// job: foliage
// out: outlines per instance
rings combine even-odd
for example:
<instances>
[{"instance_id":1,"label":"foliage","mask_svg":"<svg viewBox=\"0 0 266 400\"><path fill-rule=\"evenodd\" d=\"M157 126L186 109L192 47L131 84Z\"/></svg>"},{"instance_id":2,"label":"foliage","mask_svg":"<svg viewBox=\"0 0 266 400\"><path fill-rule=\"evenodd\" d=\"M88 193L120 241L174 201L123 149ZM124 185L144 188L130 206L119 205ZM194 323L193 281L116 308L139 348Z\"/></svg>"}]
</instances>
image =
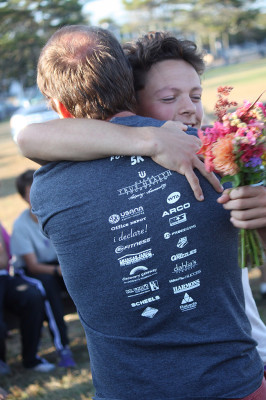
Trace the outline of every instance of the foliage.
<instances>
[{"instance_id":1,"label":"foliage","mask_svg":"<svg viewBox=\"0 0 266 400\"><path fill-rule=\"evenodd\" d=\"M0 2L0 82L4 82L13 79L19 80L23 86L32 86L35 82L35 71L40 50L48 38L59 27L68 24L79 24L85 22L82 13L82 1L76 0L9 0Z\"/></svg>"},{"instance_id":2,"label":"foliage","mask_svg":"<svg viewBox=\"0 0 266 400\"><path fill-rule=\"evenodd\" d=\"M229 44L229 36L252 29L256 24L257 18L260 18L259 11L255 6L256 0L246 1L248 0L229 0L218 2L214 0L122 0L124 7L130 11L138 12L139 23L143 24L140 17L140 10L142 10L142 19L145 19L144 12L146 11L146 21L153 30L155 26L163 30L167 25L167 29L178 33L186 36L194 40L199 44L209 48L214 55L216 52L216 42L218 38L225 50ZM150 22L152 15L152 24ZM254 7L251 6L254 2Z\"/></svg>"}]
</instances>

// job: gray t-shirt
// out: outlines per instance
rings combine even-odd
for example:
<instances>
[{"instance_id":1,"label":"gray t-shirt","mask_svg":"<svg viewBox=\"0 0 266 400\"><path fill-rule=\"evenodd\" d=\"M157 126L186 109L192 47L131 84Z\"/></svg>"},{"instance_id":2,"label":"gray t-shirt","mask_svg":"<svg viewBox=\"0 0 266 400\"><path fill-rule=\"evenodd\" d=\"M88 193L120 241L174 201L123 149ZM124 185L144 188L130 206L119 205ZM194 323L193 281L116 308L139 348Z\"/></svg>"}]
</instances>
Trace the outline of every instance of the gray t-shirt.
<instances>
[{"instance_id":1,"label":"gray t-shirt","mask_svg":"<svg viewBox=\"0 0 266 400\"><path fill-rule=\"evenodd\" d=\"M36 256L39 263L47 263L52 262L57 260L56 252L53 245L49 239L42 233L38 224L31 218L29 209L25 209L22 213L14 222L13 230L10 243L11 249L11 253L14 258L12 261L15 268L25 267L25 262L23 258L24 255L34 253Z\"/></svg>"},{"instance_id":2,"label":"gray t-shirt","mask_svg":"<svg viewBox=\"0 0 266 400\"><path fill-rule=\"evenodd\" d=\"M43 167L36 172L31 192L31 203L43 230L51 239L56 249L67 288L76 305L86 334L93 380L96 391L95 399L114 400L216 400L224 398L243 398L260 387L263 375L263 364L256 349L256 343L251 337L251 328L245 313L241 274L237 258L237 231L229 221L229 212L216 202L218 195L205 179L198 174L205 196L205 201L197 202L185 177L158 165L149 158L136 156L126 157L115 156L91 162L70 162L52 163ZM135 126L155 125L160 126L163 122L134 116L123 118L114 118L112 122Z\"/></svg>"}]
</instances>

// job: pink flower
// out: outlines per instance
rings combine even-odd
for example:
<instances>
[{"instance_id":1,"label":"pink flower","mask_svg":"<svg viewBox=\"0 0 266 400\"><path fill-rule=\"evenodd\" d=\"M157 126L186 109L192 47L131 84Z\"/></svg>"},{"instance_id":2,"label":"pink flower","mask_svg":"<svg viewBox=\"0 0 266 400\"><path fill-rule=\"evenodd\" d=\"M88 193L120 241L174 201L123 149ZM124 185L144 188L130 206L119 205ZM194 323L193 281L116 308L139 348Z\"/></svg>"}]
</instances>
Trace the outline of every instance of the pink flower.
<instances>
[{"instance_id":1,"label":"pink flower","mask_svg":"<svg viewBox=\"0 0 266 400\"><path fill-rule=\"evenodd\" d=\"M266 108L262 103L255 102L252 104L247 101L233 113L228 113L229 107L236 104L223 98L229 94L233 87L218 87L218 100L215 107L215 113L218 118L213 127L208 129L204 132L200 131L199 136L202 142L202 146L198 153L204 155L205 166L207 171L215 171L224 175L221 182L231 181L234 187L259 183L263 178L263 172L261 165L266 166L266 139L265 130ZM259 244L260 243L255 230L249 230L248 235L246 229L240 229L239 265L243 268L248 264L252 267L258 266L262 264L263 251Z\"/></svg>"}]
</instances>

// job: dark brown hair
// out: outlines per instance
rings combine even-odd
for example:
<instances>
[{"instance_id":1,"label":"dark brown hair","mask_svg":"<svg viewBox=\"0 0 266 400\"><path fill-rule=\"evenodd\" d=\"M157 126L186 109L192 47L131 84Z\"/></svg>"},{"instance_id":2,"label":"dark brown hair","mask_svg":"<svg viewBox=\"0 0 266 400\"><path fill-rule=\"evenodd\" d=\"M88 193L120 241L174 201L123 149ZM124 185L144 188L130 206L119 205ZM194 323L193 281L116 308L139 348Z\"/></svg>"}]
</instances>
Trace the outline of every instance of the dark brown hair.
<instances>
[{"instance_id":1,"label":"dark brown hair","mask_svg":"<svg viewBox=\"0 0 266 400\"><path fill-rule=\"evenodd\" d=\"M37 82L41 91L48 100L56 99L60 101L73 116L77 118L88 117L98 119L106 119L121 111L134 111L135 99L132 70L130 65L123 52L122 48L117 40L109 31L96 27L90 27L83 25L72 25L61 28L54 33L42 50L38 64ZM52 107L57 111L55 106L51 100Z\"/></svg>"},{"instance_id":2,"label":"dark brown hair","mask_svg":"<svg viewBox=\"0 0 266 400\"><path fill-rule=\"evenodd\" d=\"M123 46L124 51L133 69L135 91L144 89L145 85L146 74L152 66L154 64L158 62L172 59L183 60L190 64L200 76L204 71L205 66L203 59L203 54L199 52L195 43L189 40L178 39L168 32L149 32L149 33L141 37L134 41L127 43Z\"/></svg>"},{"instance_id":3,"label":"dark brown hair","mask_svg":"<svg viewBox=\"0 0 266 400\"><path fill-rule=\"evenodd\" d=\"M23 173L18 176L16 180L16 185L18 193L24 198L25 196L26 188L27 186L31 186L33 182L33 177L35 170L31 169L28 169Z\"/></svg>"}]
</instances>

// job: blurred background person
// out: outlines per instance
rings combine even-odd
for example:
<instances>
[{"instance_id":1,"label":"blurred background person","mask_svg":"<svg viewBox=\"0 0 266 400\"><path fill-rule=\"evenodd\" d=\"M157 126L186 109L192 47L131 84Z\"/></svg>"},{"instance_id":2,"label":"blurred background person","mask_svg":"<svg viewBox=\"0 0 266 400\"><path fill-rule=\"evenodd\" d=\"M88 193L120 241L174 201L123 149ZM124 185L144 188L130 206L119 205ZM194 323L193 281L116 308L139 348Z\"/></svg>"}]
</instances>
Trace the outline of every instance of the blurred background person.
<instances>
[{"instance_id":1,"label":"blurred background person","mask_svg":"<svg viewBox=\"0 0 266 400\"><path fill-rule=\"evenodd\" d=\"M33 175L35 171L30 169L18 176L16 182L17 190L24 200L28 203L29 207L23 211L19 217L15 220L11 237L11 252L14 259L14 264L15 272L21 276L26 281L36 286L45 298L45 310L49 328L51 334L59 357L58 366L69 368L76 366L72 353L69 347L69 341L67 333L67 326L64 320L64 310L61 295L62 287L66 290L64 284L56 253L52 244L40 231L37 219L31 212L30 195L30 191L33 180Z\"/></svg>"},{"instance_id":2,"label":"blurred background person","mask_svg":"<svg viewBox=\"0 0 266 400\"><path fill-rule=\"evenodd\" d=\"M24 367L40 372L48 372L54 369L55 366L37 355L38 348L44 316L44 301L40 292L33 286L28 284L19 276L15 275L14 277L9 275L8 270L10 256L9 247L9 236L2 226L0 226L0 375L6 375L11 373L10 367L6 362L6 348L5 344L7 332L7 328L4 317L4 309L8 310L18 316L20 320L20 329L22 349L22 362Z\"/></svg>"}]
</instances>

